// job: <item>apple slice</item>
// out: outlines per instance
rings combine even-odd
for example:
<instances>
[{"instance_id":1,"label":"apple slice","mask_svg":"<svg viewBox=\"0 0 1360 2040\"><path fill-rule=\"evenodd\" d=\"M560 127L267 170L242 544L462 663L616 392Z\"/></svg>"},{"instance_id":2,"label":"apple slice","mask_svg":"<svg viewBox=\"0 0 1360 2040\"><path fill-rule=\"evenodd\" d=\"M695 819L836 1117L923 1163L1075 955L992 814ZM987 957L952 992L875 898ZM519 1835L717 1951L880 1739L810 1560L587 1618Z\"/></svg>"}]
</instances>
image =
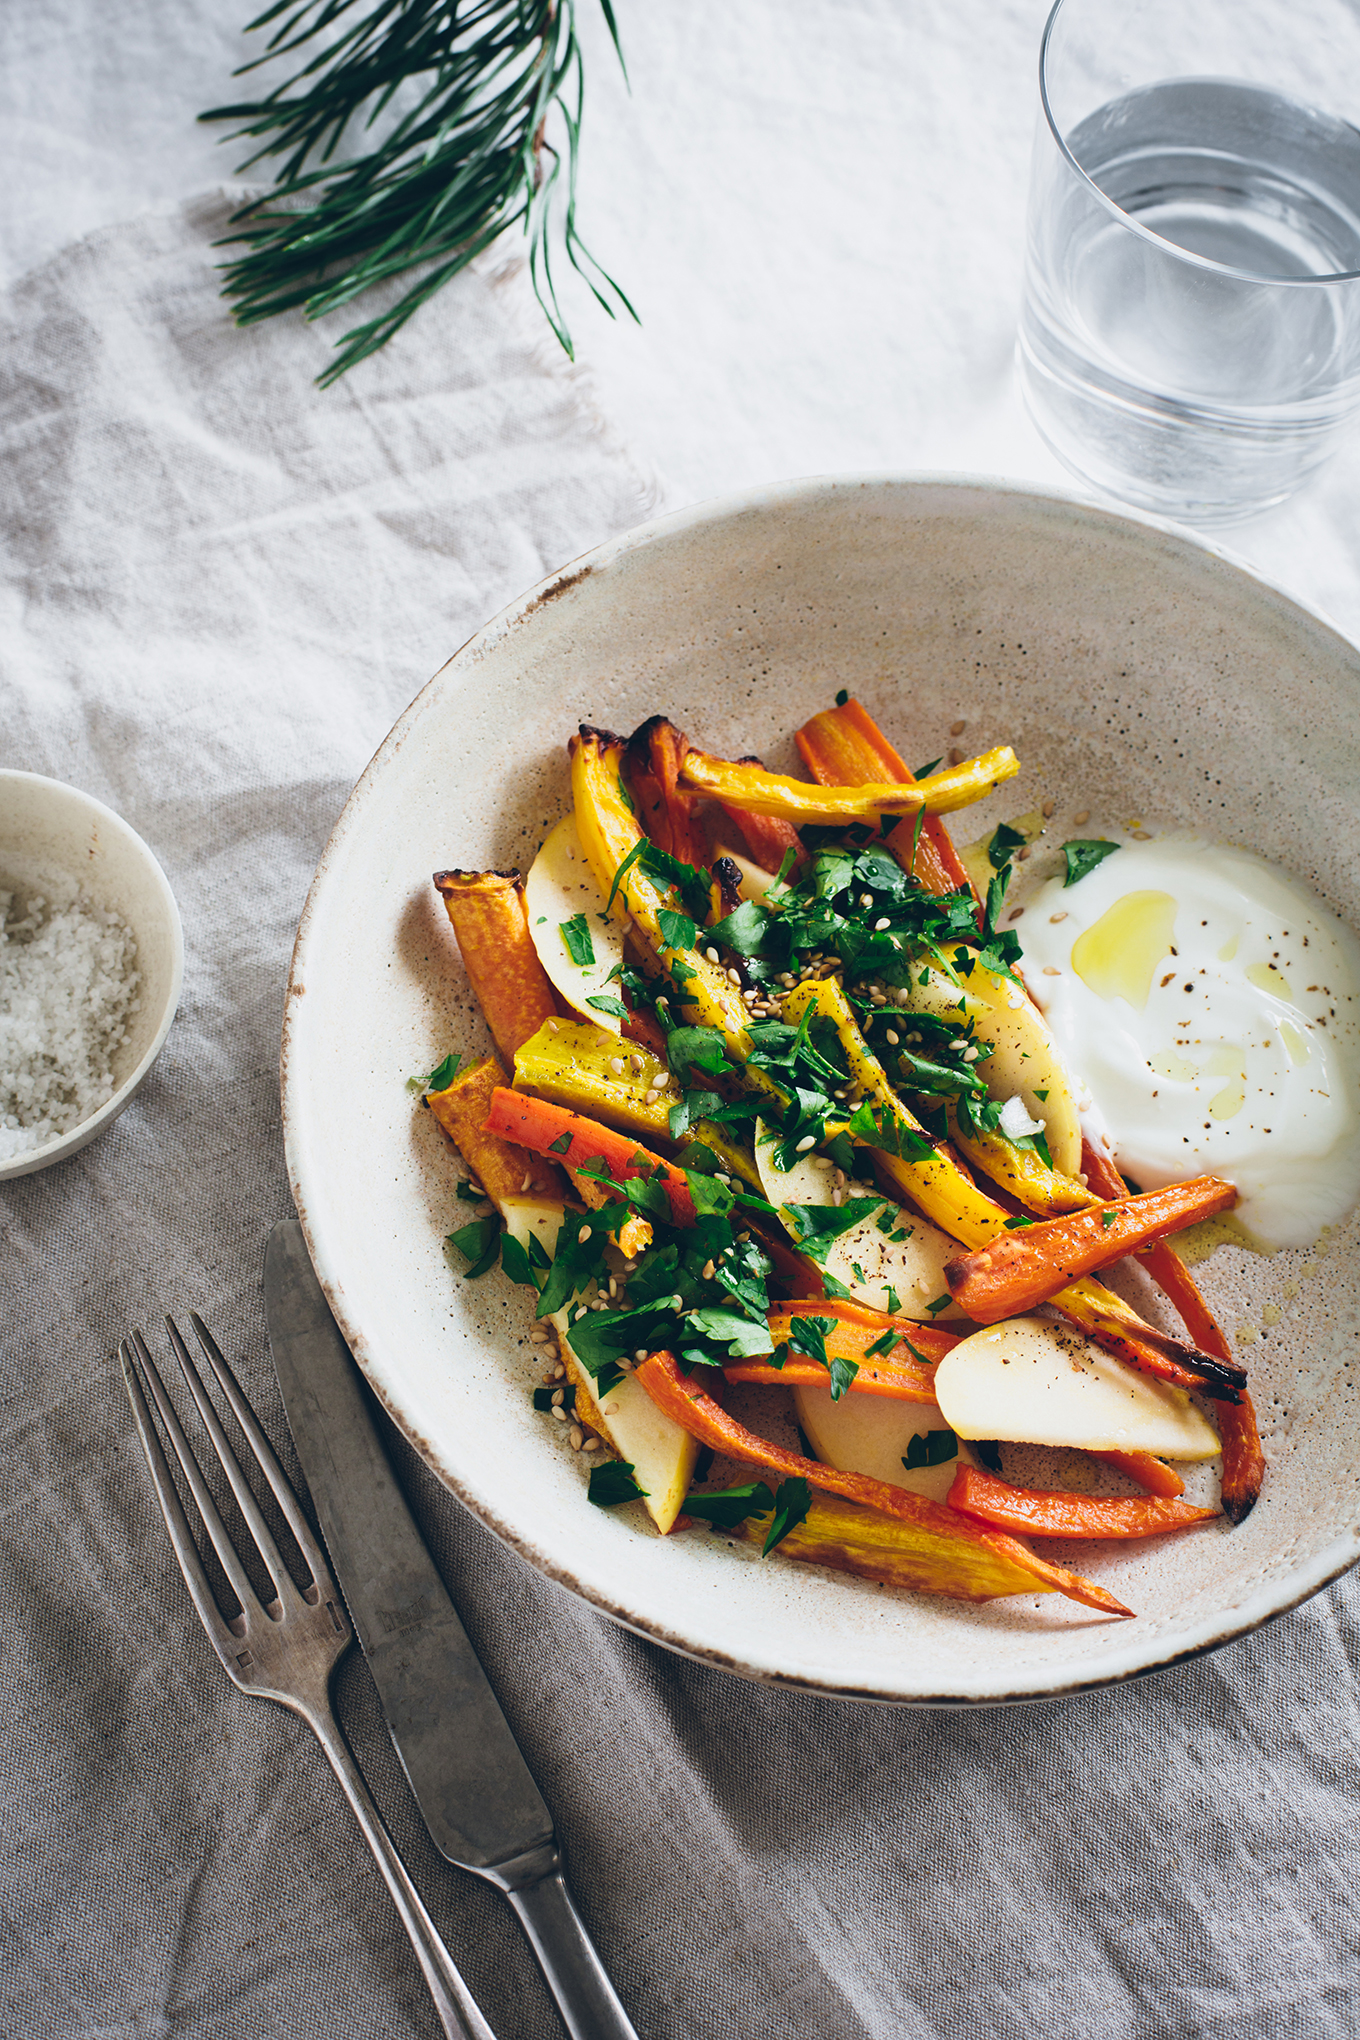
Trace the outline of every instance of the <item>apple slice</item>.
<instances>
[{"instance_id":1,"label":"apple slice","mask_svg":"<svg viewBox=\"0 0 1360 2040\"><path fill-rule=\"evenodd\" d=\"M798 1420L817 1460L843 1471L859 1472L943 1503L960 1462L976 1465L978 1461L967 1445L958 1440L956 1452L940 1463L908 1470L904 1464L914 1438L951 1430L937 1406L850 1393L833 1402L829 1387L798 1386L792 1389ZM891 1402L892 1406L877 1410L865 1405Z\"/></svg>"},{"instance_id":2,"label":"apple slice","mask_svg":"<svg viewBox=\"0 0 1360 2040\"><path fill-rule=\"evenodd\" d=\"M697 1441L658 1408L631 1374L600 1397L594 1381L573 1354L568 1339L570 1312L566 1307L549 1317L558 1337L562 1360L575 1391L579 1414L633 1469L648 1511L662 1535L671 1530L691 1484L697 1455ZM525 1197L504 1199L501 1206L508 1230L527 1250L530 1236L536 1237L551 1259L563 1217L563 1205Z\"/></svg>"},{"instance_id":3,"label":"apple slice","mask_svg":"<svg viewBox=\"0 0 1360 2040\"><path fill-rule=\"evenodd\" d=\"M952 1299L944 1273L945 1263L958 1257L959 1244L915 1213L884 1197L879 1212L866 1217L831 1243L823 1263L830 1274L845 1285L856 1300L882 1312L904 1315L926 1323L964 1316ZM780 1171L776 1160L777 1134L760 1121L756 1122L755 1155L763 1193L777 1209L790 1204L831 1205L834 1201L830 1168L819 1168L810 1154L798 1157L790 1171ZM847 1195L880 1195L871 1186L850 1189ZM927 1306L949 1299L937 1312ZM796 1237L796 1222L788 1227Z\"/></svg>"},{"instance_id":4,"label":"apple slice","mask_svg":"<svg viewBox=\"0 0 1360 2040\"><path fill-rule=\"evenodd\" d=\"M1184 1390L1136 1372L1065 1324L1025 1315L973 1333L949 1351L936 1369L935 1393L946 1423L958 1436L1076 1447L1094 1451L1140 1451L1179 1461L1202 1461L1218 1455L1221 1442Z\"/></svg>"},{"instance_id":5,"label":"apple slice","mask_svg":"<svg viewBox=\"0 0 1360 2040\"><path fill-rule=\"evenodd\" d=\"M1081 1167L1082 1133L1074 1089L1047 1023L1019 985L976 967L964 987L954 984L940 972L930 971L926 984L912 983L909 1010L919 1010L953 1022L972 1020L976 1039L989 1045L993 1054L979 1066L992 1099L1020 1098L1031 1120L1042 1124L1055 1171L1075 1177Z\"/></svg>"},{"instance_id":6,"label":"apple slice","mask_svg":"<svg viewBox=\"0 0 1360 2040\"><path fill-rule=\"evenodd\" d=\"M617 921L603 919L604 899L579 837L574 810L553 828L531 866L525 882L525 904L532 940L548 978L567 1003L595 1026L620 1035L621 1017L588 1004L592 997L618 997L617 983L611 976L623 959L623 929ZM578 954L590 960L576 961Z\"/></svg>"}]
</instances>

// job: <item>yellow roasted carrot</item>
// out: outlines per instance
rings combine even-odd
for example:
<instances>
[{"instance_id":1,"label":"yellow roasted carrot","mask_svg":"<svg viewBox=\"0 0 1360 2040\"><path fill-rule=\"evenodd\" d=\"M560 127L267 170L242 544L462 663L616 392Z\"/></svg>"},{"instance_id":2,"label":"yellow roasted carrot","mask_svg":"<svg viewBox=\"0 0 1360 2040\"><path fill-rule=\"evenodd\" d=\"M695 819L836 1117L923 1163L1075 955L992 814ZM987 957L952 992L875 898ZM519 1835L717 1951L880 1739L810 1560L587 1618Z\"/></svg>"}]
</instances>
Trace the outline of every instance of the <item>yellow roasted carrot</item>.
<instances>
[{"instance_id":1,"label":"yellow roasted carrot","mask_svg":"<svg viewBox=\"0 0 1360 2040\"><path fill-rule=\"evenodd\" d=\"M680 771L680 786L727 804L741 805L753 812L778 816L796 825L874 820L878 817L951 812L980 800L1019 771L1019 761L1009 746L999 746L977 758L936 774L926 781L869 783L857 786L811 785L751 765L730 763L691 749Z\"/></svg>"}]
</instances>

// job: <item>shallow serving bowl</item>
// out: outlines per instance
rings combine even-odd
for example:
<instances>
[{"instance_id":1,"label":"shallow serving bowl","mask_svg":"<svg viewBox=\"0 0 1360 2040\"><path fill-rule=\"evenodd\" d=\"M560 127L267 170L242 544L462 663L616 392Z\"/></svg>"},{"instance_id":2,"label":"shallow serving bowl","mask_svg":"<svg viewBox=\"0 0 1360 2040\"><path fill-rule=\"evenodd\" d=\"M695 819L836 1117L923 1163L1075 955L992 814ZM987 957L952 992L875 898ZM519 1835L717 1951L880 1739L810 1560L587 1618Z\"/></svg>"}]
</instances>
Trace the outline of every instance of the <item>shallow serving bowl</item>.
<instances>
[{"instance_id":1,"label":"shallow serving bowl","mask_svg":"<svg viewBox=\"0 0 1360 2040\"><path fill-rule=\"evenodd\" d=\"M85 1147L126 1108L145 1080L167 1036L178 1005L183 976L184 944L179 912L167 878L151 849L125 821L98 799L69 784L23 771L0 770L0 888L42 893L64 905L82 891L98 906L115 911L130 925L136 940L140 1006L113 1058L114 1092L104 1104L73 1128L38 1147L0 1160L0 1181L42 1170Z\"/></svg>"},{"instance_id":2,"label":"shallow serving bowl","mask_svg":"<svg viewBox=\"0 0 1360 2040\"><path fill-rule=\"evenodd\" d=\"M569 802L565 738L580 719L627 731L663 710L712 750L790 767L792 728L848 687L911 758L940 754L959 720L969 752L1007 740L1024 759L1023 777L963 821L966 838L1053 796L1057 832L1083 807L1099 823L1185 828L1248 844L1312 886L1353 926L1360 926L1360 654L1322 621L1189 537L1050 496L967 479L853 479L792 484L681 513L612 542L515 604L459 652L406 711L354 792L322 861L298 931L283 1044L285 1126L293 1187L317 1270L358 1359L395 1419L450 1488L530 1560L636 1630L721 1667L836 1694L937 1704L1035 1698L1124 1678L1224 1642L1316 1590L1360 1554L1360 1409L1353 1380L1360 1254L1353 1217L1313 1251L1262 1258L1222 1246L1198 1273L1249 1362L1270 1465L1263 1499L1245 1525L1124 1548L1052 1545L1045 1550L1103 1581L1138 1614L1114 1624L1054 1596L970 1605L910 1596L772 1559L701 1530L660 1540L635 1509L605 1512L586 1504L584 1468L530 1405L529 1299L497 1275L466 1285L445 1263L440 1240L459 1220L451 1157L403 1085L453 1047L479 1053L489 1044L429 875L445 867L523 867Z\"/></svg>"}]
</instances>

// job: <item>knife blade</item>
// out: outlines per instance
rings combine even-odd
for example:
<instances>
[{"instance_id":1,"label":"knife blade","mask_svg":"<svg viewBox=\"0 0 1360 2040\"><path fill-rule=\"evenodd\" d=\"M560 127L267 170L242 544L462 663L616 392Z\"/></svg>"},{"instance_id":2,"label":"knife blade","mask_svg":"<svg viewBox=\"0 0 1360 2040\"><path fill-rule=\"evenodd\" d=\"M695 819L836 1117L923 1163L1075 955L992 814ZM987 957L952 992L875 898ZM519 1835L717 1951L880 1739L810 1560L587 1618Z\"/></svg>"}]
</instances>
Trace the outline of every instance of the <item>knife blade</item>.
<instances>
[{"instance_id":1,"label":"knife blade","mask_svg":"<svg viewBox=\"0 0 1360 2040\"><path fill-rule=\"evenodd\" d=\"M369 1395L312 1268L301 1226L290 1219L274 1226L265 1251L264 1292L270 1344L288 1421L327 1549L377 1688L389 1731L434 1845L449 1861L496 1884L511 1899L574 2040L638 2040L567 1892L551 1817L401 1493L373 1421Z\"/></svg>"}]
</instances>

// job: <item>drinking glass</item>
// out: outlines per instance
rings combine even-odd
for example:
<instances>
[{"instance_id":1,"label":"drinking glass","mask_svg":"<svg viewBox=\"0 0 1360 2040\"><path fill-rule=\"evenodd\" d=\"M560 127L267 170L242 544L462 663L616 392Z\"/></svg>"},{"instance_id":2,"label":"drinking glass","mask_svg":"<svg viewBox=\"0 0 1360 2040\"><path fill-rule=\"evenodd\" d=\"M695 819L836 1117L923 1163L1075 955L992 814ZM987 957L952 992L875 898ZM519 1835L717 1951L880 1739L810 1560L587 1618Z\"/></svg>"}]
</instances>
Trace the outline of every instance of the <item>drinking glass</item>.
<instances>
[{"instance_id":1,"label":"drinking glass","mask_svg":"<svg viewBox=\"0 0 1360 2040\"><path fill-rule=\"evenodd\" d=\"M1025 291L1017 358L1025 400L1044 439L1070 470L1120 499L1191 523L1224 524L1286 499L1327 455L1360 403L1360 134L1347 116L1360 114L1360 0L1298 0L1269 7L1244 0L1057 0L1046 25L1040 60L1041 107L1031 181Z\"/></svg>"}]
</instances>

